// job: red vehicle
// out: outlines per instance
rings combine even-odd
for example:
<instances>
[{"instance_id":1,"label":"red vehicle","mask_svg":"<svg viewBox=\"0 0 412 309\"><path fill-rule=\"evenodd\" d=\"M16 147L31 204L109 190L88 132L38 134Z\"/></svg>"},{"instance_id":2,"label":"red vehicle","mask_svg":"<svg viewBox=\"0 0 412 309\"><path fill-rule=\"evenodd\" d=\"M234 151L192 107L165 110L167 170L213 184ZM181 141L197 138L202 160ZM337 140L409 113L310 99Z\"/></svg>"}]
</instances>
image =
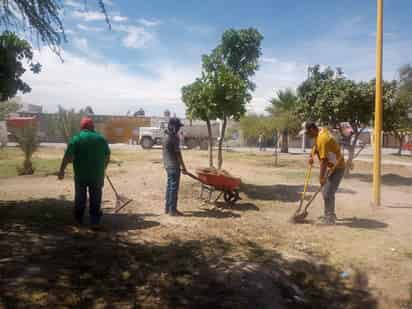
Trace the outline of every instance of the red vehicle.
<instances>
[{"instance_id":1,"label":"red vehicle","mask_svg":"<svg viewBox=\"0 0 412 309\"><path fill-rule=\"evenodd\" d=\"M412 143L407 143L403 145L402 149L405 150L412 152Z\"/></svg>"},{"instance_id":2,"label":"red vehicle","mask_svg":"<svg viewBox=\"0 0 412 309\"><path fill-rule=\"evenodd\" d=\"M7 119L7 127L11 129L17 129L26 127L31 126L36 126L38 125L38 121L36 117L11 117Z\"/></svg>"}]
</instances>

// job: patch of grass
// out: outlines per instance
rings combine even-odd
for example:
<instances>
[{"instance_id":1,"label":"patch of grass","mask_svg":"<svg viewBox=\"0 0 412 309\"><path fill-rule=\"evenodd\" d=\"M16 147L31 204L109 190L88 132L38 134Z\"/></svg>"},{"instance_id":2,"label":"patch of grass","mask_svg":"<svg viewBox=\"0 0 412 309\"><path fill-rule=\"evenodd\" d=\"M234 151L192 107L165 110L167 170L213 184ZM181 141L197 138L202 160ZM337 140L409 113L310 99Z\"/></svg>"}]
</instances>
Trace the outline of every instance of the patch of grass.
<instances>
[{"instance_id":1,"label":"patch of grass","mask_svg":"<svg viewBox=\"0 0 412 309\"><path fill-rule=\"evenodd\" d=\"M134 161L132 162L141 161L145 161L149 162L150 160L157 159L161 158L161 150L157 149L146 150L144 151L136 149L135 151L131 150L127 150L115 149L112 152L111 156L111 160L117 162L129 162Z\"/></svg>"},{"instance_id":2,"label":"patch of grass","mask_svg":"<svg viewBox=\"0 0 412 309\"><path fill-rule=\"evenodd\" d=\"M22 166L23 161L23 157L21 153L13 150L7 150L7 153L1 152L0 165L0 178L6 178L15 177L19 175L17 169ZM59 158L42 158L37 156L33 158L33 163L35 170L35 175L49 175L57 172L59 168L61 159ZM68 175L72 174L72 169L70 165L67 170Z\"/></svg>"}]
</instances>

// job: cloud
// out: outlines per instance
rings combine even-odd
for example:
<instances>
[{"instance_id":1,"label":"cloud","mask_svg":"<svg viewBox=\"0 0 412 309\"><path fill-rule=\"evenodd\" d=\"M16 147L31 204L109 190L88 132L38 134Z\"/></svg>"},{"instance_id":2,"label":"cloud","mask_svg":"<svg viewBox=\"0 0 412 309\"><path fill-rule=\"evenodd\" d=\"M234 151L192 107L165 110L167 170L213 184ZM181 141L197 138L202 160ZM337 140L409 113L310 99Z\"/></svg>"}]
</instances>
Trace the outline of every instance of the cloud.
<instances>
[{"instance_id":1,"label":"cloud","mask_svg":"<svg viewBox=\"0 0 412 309\"><path fill-rule=\"evenodd\" d=\"M159 25L162 23L158 20L149 20L144 18L140 18L139 20L138 18L138 23L139 23L144 26L147 27L154 27Z\"/></svg>"},{"instance_id":2,"label":"cloud","mask_svg":"<svg viewBox=\"0 0 412 309\"><path fill-rule=\"evenodd\" d=\"M135 26L127 25L129 26L119 26L115 28L118 31L127 33L126 34L126 35L123 39L123 45L128 48L139 49L148 47L149 44L154 41L155 37L156 36L152 33L147 31L143 27Z\"/></svg>"},{"instance_id":3,"label":"cloud","mask_svg":"<svg viewBox=\"0 0 412 309\"><path fill-rule=\"evenodd\" d=\"M307 64L281 60L272 56L268 52L262 56L260 63L260 67L253 79L257 86L256 90L253 94L253 98L249 108L250 111L261 114L269 104L270 99L274 97L277 91L283 89L290 88L294 89L305 79L307 70Z\"/></svg>"},{"instance_id":4,"label":"cloud","mask_svg":"<svg viewBox=\"0 0 412 309\"><path fill-rule=\"evenodd\" d=\"M35 59L42 64L42 72L36 75L28 71L23 78L32 88L32 92L23 96L25 102L43 105L46 111L52 112L56 110L57 105L61 105L67 108L74 108L79 109L90 104L97 113L106 114L125 114L129 110L135 110L140 107L144 108L149 115L160 115L167 108L181 116L184 116L184 107L180 99L180 90L182 86L193 81L199 72L201 65L190 65L182 66L181 64L168 61L146 64L145 70L149 70L153 73L150 78L145 74L128 72L127 67L100 60L99 62L67 52L63 52L64 64L49 49L44 48L39 52L35 51ZM88 46L85 41L79 40L80 46Z\"/></svg>"},{"instance_id":5,"label":"cloud","mask_svg":"<svg viewBox=\"0 0 412 309\"><path fill-rule=\"evenodd\" d=\"M94 21L103 21L105 20L105 16L102 12L94 11L74 11L72 14L72 16L76 18L81 19L87 22Z\"/></svg>"},{"instance_id":6,"label":"cloud","mask_svg":"<svg viewBox=\"0 0 412 309\"><path fill-rule=\"evenodd\" d=\"M74 46L78 49L82 50L86 50L90 48L89 47L87 40L84 38L80 38L75 37L72 41Z\"/></svg>"},{"instance_id":7,"label":"cloud","mask_svg":"<svg viewBox=\"0 0 412 309\"><path fill-rule=\"evenodd\" d=\"M79 10L84 9L85 9L85 3L83 2L84 3L74 0L65 0L64 3L65 5Z\"/></svg>"},{"instance_id":8,"label":"cloud","mask_svg":"<svg viewBox=\"0 0 412 309\"><path fill-rule=\"evenodd\" d=\"M102 27L96 27L90 26L83 24L77 24L77 28L84 31L91 32L100 32L104 30Z\"/></svg>"},{"instance_id":9,"label":"cloud","mask_svg":"<svg viewBox=\"0 0 412 309\"><path fill-rule=\"evenodd\" d=\"M77 10L72 13L73 18L74 17L80 19L86 22L100 21L104 21L106 18L105 14L99 11L95 11L89 10L91 11L85 11ZM128 17L124 16L119 13L114 13L111 15L109 15L109 20L112 22L116 22L120 23L128 21Z\"/></svg>"},{"instance_id":10,"label":"cloud","mask_svg":"<svg viewBox=\"0 0 412 309\"><path fill-rule=\"evenodd\" d=\"M123 16L119 15L115 15L115 16L110 17L110 20L116 22L124 22L128 20L128 17Z\"/></svg>"}]
</instances>

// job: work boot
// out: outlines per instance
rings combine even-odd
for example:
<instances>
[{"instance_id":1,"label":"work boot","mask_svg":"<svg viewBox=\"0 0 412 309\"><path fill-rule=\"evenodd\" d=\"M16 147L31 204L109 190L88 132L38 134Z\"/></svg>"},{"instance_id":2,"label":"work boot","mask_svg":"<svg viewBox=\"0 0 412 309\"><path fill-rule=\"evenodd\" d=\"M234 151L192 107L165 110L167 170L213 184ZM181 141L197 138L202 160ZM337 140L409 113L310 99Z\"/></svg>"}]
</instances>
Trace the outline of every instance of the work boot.
<instances>
[{"instance_id":1,"label":"work boot","mask_svg":"<svg viewBox=\"0 0 412 309\"><path fill-rule=\"evenodd\" d=\"M181 212L177 210L173 210L175 211L171 211L168 213L172 216L183 216L185 215Z\"/></svg>"},{"instance_id":2,"label":"work boot","mask_svg":"<svg viewBox=\"0 0 412 309\"><path fill-rule=\"evenodd\" d=\"M328 215L324 217L322 217L318 220L317 225L335 225L336 223L336 216L334 215Z\"/></svg>"}]
</instances>

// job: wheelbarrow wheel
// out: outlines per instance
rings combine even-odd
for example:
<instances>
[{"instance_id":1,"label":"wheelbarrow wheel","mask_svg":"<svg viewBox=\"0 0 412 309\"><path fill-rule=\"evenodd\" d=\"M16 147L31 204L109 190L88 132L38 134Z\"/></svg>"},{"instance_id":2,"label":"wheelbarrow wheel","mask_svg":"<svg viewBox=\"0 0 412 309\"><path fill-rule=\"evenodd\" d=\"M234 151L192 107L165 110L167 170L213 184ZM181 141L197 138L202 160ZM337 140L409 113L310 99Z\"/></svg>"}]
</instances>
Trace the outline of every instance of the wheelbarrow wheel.
<instances>
[{"instance_id":1,"label":"wheelbarrow wheel","mask_svg":"<svg viewBox=\"0 0 412 309\"><path fill-rule=\"evenodd\" d=\"M226 191L224 194L224 198L225 202L232 204L234 204L240 199L239 197L239 193L236 191Z\"/></svg>"}]
</instances>

